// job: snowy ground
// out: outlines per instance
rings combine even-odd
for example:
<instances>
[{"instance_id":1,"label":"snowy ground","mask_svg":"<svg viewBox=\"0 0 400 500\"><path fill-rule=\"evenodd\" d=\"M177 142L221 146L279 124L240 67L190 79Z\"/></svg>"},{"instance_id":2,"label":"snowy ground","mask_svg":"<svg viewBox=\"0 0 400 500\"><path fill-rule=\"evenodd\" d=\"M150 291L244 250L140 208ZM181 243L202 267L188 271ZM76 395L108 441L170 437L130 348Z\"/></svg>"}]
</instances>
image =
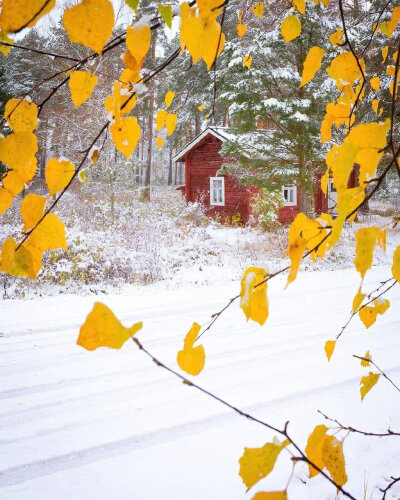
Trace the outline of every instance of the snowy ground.
<instances>
[{"instance_id":1,"label":"snowy ground","mask_svg":"<svg viewBox=\"0 0 400 500\"><path fill-rule=\"evenodd\" d=\"M69 295L21 300L5 300L0 303L0 372L0 498L5 499L166 499L183 500L251 498L255 492L285 488L291 469L290 453L282 452L275 470L248 493L238 474L238 460L245 446L257 448L274 437L264 428L242 418L157 367L129 342L119 351L103 349L90 353L75 344L79 329L95 300L101 300L111 307L126 326L143 319L145 328L138 335L143 344L164 362L177 369L176 354L193 320L204 324L237 290L238 283L192 286L170 289L163 283L142 287L132 287L129 293L102 297ZM390 291L391 308L367 331L356 317L339 343L330 364L326 359L323 347L326 340L334 337L347 318L351 302L359 284L359 277L354 270L305 272L285 291L283 279L273 280L269 289L271 316L263 327L247 322L236 303L203 338L206 354L206 366L196 382L243 409L279 427L290 419L289 431L302 447L314 426L323 421L318 409L347 425L370 431L400 430L400 394L382 377L361 404L358 383L366 371L351 354L363 355L369 348L375 362L387 371L396 382L400 382L399 332L400 308L400 287L396 286ZM344 445L349 481L346 487L358 500L383 498L377 488L385 486L390 475L400 475L400 437L369 438L352 434L346 438ZM337 498L334 488L319 476L309 481L304 464L298 464L288 490L290 500ZM390 267L376 267L367 273L364 290L374 289L380 279L390 277ZM398 499L400 490L398 486L386 498Z\"/></svg>"}]
</instances>

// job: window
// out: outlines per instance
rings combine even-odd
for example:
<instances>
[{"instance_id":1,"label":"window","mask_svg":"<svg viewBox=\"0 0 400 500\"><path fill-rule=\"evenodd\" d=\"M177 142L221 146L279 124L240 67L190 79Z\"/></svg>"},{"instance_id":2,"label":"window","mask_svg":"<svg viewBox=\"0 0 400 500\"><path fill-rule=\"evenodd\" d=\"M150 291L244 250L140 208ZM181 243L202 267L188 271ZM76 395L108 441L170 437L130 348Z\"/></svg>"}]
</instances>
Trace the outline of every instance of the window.
<instances>
[{"instance_id":1,"label":"window","mask_svg":"<svg viewBox=\"0 0 400 500\"><path fill-rule=\"evenodd\" d=\"M210 177L210 205L225 206L225 190L224 183L225 179L222 177Z\"/></svg>"},{"instance_id":2,"label":"window","mask_svg":"<svg viewBox=\"0 0 400 500\"><path fill-rule=\"evenodd\" d=\"M297 205L297 186L291 185L293 186L284 186L282 189L284 201L284 205L287 206L293 206Z\"/></svg>"}]
</instances>

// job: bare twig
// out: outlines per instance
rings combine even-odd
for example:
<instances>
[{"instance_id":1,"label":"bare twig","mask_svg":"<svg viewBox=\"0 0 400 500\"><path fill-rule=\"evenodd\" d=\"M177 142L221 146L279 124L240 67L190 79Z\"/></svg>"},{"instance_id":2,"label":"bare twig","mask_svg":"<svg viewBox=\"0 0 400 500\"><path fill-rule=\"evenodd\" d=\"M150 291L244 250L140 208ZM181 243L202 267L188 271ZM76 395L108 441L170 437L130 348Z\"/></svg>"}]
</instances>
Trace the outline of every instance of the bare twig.
<instances>
[{"instance_id":1,"label":"bare twig","mask_svg":"<svg viewBox=\"0 0 400 500\"><path fill-rule=\"evenodd\" d=\"M391 476L390 478L391 480L387 486L387 487L383 489L381 487L380 490L383 493L382 500L384 500L386 499L386 495L391 488L398 482L400 481L400 476L398 477Z\"/></svg>"},{"instance_id":2,"label":"bare twig","mask_svg":"<svg viewBox=\"0 0 400 500\"><path fill-rule=\"evenodd\" d=\"M374 366L380 373L383 377L387 379L398 392L400 392L400 389L389 377L372 359L361 356L355 355L352 356L363 361L368 362Z\"/></svg>"},{"instance_id":3,"label":"bare twig","mask_svg":"<svg viewBox=\"0 0 400 500\"><path fill-rule=\"evenodd\" d=\"M395 432L390 429L388 429L386 433L379 433L364 431L355 428L351 426L346 426L342 424L336 419L329 417L325 414L322 411L318 410L318 414L319 412L325 419L334 423L337 424L339 429L351 432L373 437L383 437L396 436L400 437L400 433L399 432Z\"/></svg>"}]
</instances>

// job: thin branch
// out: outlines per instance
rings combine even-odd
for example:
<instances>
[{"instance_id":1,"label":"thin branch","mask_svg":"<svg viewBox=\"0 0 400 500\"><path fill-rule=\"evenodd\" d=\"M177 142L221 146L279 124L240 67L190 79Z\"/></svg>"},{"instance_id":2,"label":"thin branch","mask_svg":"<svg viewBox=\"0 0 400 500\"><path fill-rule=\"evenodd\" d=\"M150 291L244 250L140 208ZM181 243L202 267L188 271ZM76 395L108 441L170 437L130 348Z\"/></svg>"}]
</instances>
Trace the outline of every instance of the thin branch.
<instances>
[{"instance_id":1,"label":"thin branch","mask_svg":"<svg viewBox=\"0 0 400 500\"><path fill-rule=\"evenodd\" d=\"M383 377L387 379L398 392L400 392L400 388L394 383L382 369L371 359L362 356L354 355L352 356L363 361L368 362L374 366L380 372Z\"/></svg>"},{"instance_id":2,"label":"thin branch","mask_svg":"<svg viewBox=\"0 0 400 500\"><path fill-rule=\"evenodd\" d=\"M329 417L321 411L317 410L325 419L338 425L339 429L351 432L373 437L380 437L399 436L400 438L400 434L399 432L395 432L393 431L389 428L386 433L377 433L365 431L360 430L350 426L346 426L342 424L336 419Z\"/></svg>"},{"instance_id":3,"label":"thin branch","mask_svg":"<svg viewBox=\"0 0 400 500\"><path fill-rule=\"evenodd\" d=\"M186 385L194 388L226 407L232 410L239 415L280 434L290 441L291 445L296 449L300 456L296 457L296 461L303 461L315 468L320 473L345 496L351 499L356 500L354 497L341 486L334 481L331 477L310 460L296 443L291 438L288 433L289 422L287 422L282 430L256 417L227 402L227 401L186 378L173 369L166 365L162 362L146 349L140 341L136 337L132 337L132 340L140 350L148 356L156 366L162 368L181 380Z\"/></svg>"},{"instance_id":4,"label":"thin branch","mask_svg":"<svg viewBox=\"0 0 400 500\"><path fill-rule=\"evenodd\" d=\"M44 4L41 7L33 16L32 18L27 21L24 25L16 30L15 30L11 33L18 33L27 27L38 17L52 0L45 0Z\"/></svg>"},{"instance_id":5,"label":"thin branch","mask_svg":"<svg viewBox=\"0 0 400 500\"><path fill-rule=\"evenodd\" d=\"M398 477L391 476L390 478L391 480L387 486L385 489L380 488L380 491L383 492L383 495L381 500L385 500L386 499L386 495L391 488L398 482L400 481L400 476Z\"/></svg>"},{"instance_id":6,"label":"thin branch","mask_svg":"<svg viewBox=\"0 0 400 500\"><path fill-rule=\"evenodd\" d=\"M44 51L37 49L29 47L22 46L14 43L12 44L7 42L1 41L0 42L0 46L6 46L11 47L17 49L23 50L36 53L38 54L50 56L55 58L67 60L77 62L80 60L73 57L55 53Z\"/></svg>"}]
</instances>

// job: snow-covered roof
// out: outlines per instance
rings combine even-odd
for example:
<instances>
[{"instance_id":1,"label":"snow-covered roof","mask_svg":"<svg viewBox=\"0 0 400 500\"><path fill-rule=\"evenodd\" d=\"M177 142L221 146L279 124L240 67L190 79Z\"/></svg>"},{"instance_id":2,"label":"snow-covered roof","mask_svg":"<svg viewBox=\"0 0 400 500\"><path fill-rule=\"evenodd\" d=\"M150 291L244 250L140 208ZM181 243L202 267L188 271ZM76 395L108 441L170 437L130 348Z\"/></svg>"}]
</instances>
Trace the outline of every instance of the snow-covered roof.
<instances>
[{"instance_id":1,"label":"snow-covered roof","mask_svg":"<svg viewBox=\"0 0 400 500\"><path fill-rule=\"evenodd\" d=\"M212 135L223 142L230 141L237 143L243 151L244 156L250 157L255 154L254 147L263 136L271 134L271 130L258 129L239 135L232 134L230 127L213 126L209 126L172 157L174 162L179 162L184 161L187 153L193 149L208 135ZM246 156L246 151L248 148L248 153Z\"/></svg>"}]
</instances>

